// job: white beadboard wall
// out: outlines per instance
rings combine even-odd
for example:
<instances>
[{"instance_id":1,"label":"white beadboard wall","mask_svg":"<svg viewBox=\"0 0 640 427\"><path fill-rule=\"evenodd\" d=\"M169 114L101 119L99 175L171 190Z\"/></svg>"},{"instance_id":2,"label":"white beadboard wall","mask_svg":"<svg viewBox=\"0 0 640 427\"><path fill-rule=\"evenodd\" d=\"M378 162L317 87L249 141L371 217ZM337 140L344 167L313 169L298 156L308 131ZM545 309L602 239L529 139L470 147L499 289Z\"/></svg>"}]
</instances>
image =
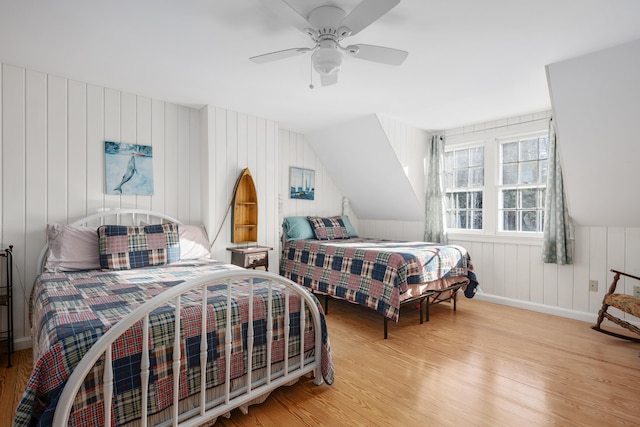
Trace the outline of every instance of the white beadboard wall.
<instances>
[{"instance_id":1,"label":"white beadboard wall","mask_svg":"<svg viewBox=\"0 0 640 427\"><path fill-rule=\"evenodd\" d=\"M327 216L340 215L342 211L342 194L307 141L304 135L286 130L280 130L279 139L280 151L280 175L279 192L282 204L281 216ZM315 170L315 200L290 199L289 167L296 167ZM349 216L356 228L359 220L350 212Z\"/></svg>"},{"instance_id":2,"label":"white beadboard wall","mask_svg":"<svg viewBox=\"0 0 640 427\"><path fill-rule=\"evenodd\" d=\"M216 239L212 248L212 258L230 262L231 256L227 248L233 246L248 246L244 244L235 245L231 243L231 213L228 209L232 199L234 186L243 168L249 168L256 186L258 197L258 245L274 247L269 253L270 271L278 272L278 183L280 179L278 165L278 139L279 127L275 122L218 107L206 106L200 110L203 141L202 171L204 211L203 216L210 240Z\"/></svg>"},{"instance_id":3,"label":"white beadboard wall","mask_svg":"<svg viewBox=\"0 0 640 427\"><path fill-rule=\"evenodd\" d=\"M0 174L2 193L0 200L0 240L3 245L13 244L15 257L14 316L16 347L30 346L30 332L28 318L28 298L36 273L36 260L45 241L45 228L47 223L71 221L101 209L132 207L163 211L186 222L202 222L200 199L200 164L191 160L200 158L199 114L197 110L2 63L0 70L1 76L0 145L1 149ZM104 140L152 145L154 166L154 196L104 195Z\"/></svg>"},{"instance_id":4,"label":"white beadboard wall","mask_svg":"<svg viewBox=\"0 0 640 427\"><path fill-rule=\"evenodd\" d=\"M456 235L450 237L450 243L462 245L469 250L482 290L475 298L590 322L594 322L603 297L612 279L611 268L620 269L636 275L640 274L640 266L636 261L640 256L640 228L576 226L575 231L575 251L574 264L569 266L559 266L555 264L544 264L541 260L541 240L477 235L470 236ZM552 114L549 110L445 131L446 144L466 143L474 141L488 140L507 135L528 132L541 127L546 128L546 119ZM424 225L420 222L388 221L373 221L360 219L358 232L365 236L409 240L423 240ZM630 280L624 280L618 289L632 295L634 283ZM588 288L589 280L598 280L598 292L590 292ZM622 312L616 311L620 317L625 317ZM407 142L406 146L411 148L411 143ZM631 322L636 319L627 317Z\"/></svg>"},{"instance_id":5,"label":"white beadboard wall","mask_svg":"<svg viewBox=\"0 0 640 427\"><path fill-rule=\"evenodd\" d=\"M278 191L281 181L278 154L278 126L274 122L219 108L207 107L200 110L72 80L3 63L0 69L0 185L0 241L3 245L14 244L15 257L14 314L16 349L31 346L28 316L28 300L36 272L36 261L45 239L46 223L71 221L101 209L132 207L162 211L187 223L204 223L212 239L224 215L237 176L244 167L249 167L256 182L260 204L259 244L273 246L271 271L277 271L278 217ZM104 140L139 143L153 146L154 176L154 196L107 196L104 190ZM229 261L230 225L226 220L212 254L219 259Z\"/></svg>"}]
</instances>

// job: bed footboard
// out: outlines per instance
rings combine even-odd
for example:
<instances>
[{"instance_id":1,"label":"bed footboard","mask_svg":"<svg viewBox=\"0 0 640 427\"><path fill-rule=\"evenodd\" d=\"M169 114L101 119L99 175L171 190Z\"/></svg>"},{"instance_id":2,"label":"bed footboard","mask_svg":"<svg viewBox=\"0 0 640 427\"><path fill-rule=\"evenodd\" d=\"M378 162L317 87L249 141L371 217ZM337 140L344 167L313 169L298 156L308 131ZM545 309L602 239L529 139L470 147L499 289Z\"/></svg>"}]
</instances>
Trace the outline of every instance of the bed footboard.
<instances>
[{"instance_id":1,"label":"bed footboard","mask_svg":"<svg viewBox=\"0 0 640 427\"><path fill-rule=\"evenodd\" d=\"M140 425L155 424L161 415L166 425L195 426L210 422L238 407L245 411L248 405L261 400L276 388L293 382L303 376L313 375L315 385L323 384L323 373L330 372L326 382L331 383L333 372L326 327L317 299L301 286L285 278L271 273L251 270L233 270L219 272L179 284L161 293L118 322L99 338L73 370L58 400L52 425L61 427L74 424L81 415L75 414L77 403L88 388L92 396L98 396L101 414L100 425L111 426L112 420L118 413L114 406L126 398L128 406L138 407ZM168 344L163 369L167 378L160 378L159 361L149 357L153 352L154 319L160 315L171 319L171 323L162 327L179 333L171 333L173 342ZM118 394L122 389L120 367L114 362L124 350L135 345L136 356L126 359L137 361L128 368L137 371L132 380L136 388L124 398ZM235 298L235 289L242 283L249 294L243 301ZM169 403L159 412L152 402L163 399ZM194 298L202 301L186 310L184 301L193 302ZM135 342L123 346L122 341L139 335ZM184 354L187 347L191 350L191 354Z\"/></svg>"}]
</instances>

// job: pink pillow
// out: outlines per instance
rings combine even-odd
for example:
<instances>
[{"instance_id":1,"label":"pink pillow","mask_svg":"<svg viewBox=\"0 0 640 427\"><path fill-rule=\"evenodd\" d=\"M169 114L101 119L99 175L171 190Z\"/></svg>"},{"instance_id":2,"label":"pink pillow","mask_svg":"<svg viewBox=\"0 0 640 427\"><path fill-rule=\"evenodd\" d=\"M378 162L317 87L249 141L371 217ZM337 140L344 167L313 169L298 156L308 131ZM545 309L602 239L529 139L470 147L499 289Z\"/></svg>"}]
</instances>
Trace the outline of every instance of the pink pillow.
<instances>
[{"instance_id":1,"label":"pink pillow","mask_svg":"<svg viewBox=\"0 0 640 427\"><path fill-rule=\"evenodd\" d=\"M59 224L48 224L46 232L49 249L47 260L45 266L45 271L50 272L70 271L100 269L98 237L96 229L89 227L77 227Z\"/></svg>"},{"instance_id":2,"label":"pink pillow","mask_svg":"<svg viewBox=\"0 0 640 427\"><path fill-rule=\"evenodd\" d=\"M210 245L205 228L201 225L189 225L181 224L178 226L180 246L181 260L199 259L210 258Z\"/></svg>"}]
</instances>

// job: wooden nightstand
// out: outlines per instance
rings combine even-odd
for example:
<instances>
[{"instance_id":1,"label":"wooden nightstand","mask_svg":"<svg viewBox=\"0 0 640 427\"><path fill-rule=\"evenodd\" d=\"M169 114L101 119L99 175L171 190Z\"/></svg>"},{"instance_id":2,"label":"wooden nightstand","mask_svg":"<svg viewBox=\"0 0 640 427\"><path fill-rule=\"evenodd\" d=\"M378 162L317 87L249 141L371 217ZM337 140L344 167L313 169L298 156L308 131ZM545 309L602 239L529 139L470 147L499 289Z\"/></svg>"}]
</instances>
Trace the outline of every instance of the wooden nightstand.
<instances>
[{"instance_id":1,"label":"wooden nightstand","mask_svg":"<svg viewBox=\"0 0 640 427\"><path fill-rule=\"evenodd\" d=\"M232 254L231 263L241 267L254 269L257 267L264 267L267 271L269 265L268 252L273 249L272 247L260 246L254 246L252 247L237 247L227 248Z\"/></svg>"}]
</instances>

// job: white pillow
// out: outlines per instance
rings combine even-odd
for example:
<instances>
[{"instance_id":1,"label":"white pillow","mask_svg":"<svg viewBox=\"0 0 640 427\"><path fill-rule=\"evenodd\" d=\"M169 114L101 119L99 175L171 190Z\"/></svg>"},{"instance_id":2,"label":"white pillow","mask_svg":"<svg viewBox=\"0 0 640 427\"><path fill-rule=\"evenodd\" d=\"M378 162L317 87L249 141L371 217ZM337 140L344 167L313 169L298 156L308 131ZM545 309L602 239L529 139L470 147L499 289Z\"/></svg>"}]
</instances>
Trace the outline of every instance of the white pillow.
<instances>
[{"instance_id":1,"label":"white pillow","mask_svg":"<svg viewBox=\"0 0 640 427\"><path fill-rule=\"evenodd\" d=\"M182 260L201 259L210 258L210 246L206 230L203 225L189 225L179 224L178 226L180 245L180 259Z\"/></svg>"},{"instance_id":2,"label":"white pillow","mask_svg":"<svg viewBox=\"0 0 640 427\"><path fill-rule=\"evenodd\" d=\"M45 266L45 271L50 272L70 271L100 269L98 236L95 228L87 227L75 227L67 225L57 224L47 224L47 238L49 249L47 260Z\"/></svg>"}]
</instances>

